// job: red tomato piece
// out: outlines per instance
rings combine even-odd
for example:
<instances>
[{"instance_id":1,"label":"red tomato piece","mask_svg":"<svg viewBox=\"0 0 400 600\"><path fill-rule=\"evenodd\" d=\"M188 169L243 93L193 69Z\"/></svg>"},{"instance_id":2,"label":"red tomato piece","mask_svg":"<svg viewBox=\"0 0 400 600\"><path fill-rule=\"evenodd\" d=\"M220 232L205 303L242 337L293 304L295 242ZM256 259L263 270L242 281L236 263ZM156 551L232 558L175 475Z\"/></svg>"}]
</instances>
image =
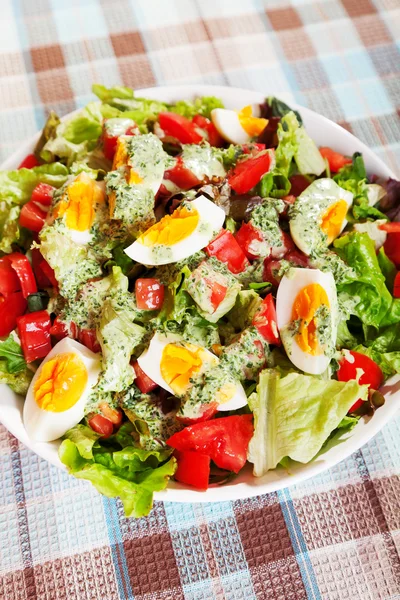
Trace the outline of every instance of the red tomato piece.
<instances>
[{"instance_id":1,"label":"red tomato piece","mask_svg":"<svg viewBox=\"0 0 400 600\"><path fill-rule=\"evenodd\" d=\"M304 253L297 249L288 252L285 256L285 260L289 261L291 264L296 266L303 267L309 267L309 258Z\"/></svg>"},{"instance_id":2,"label":"red tomato piece","mask_svg":"<svg viewBox=\"0 0 400 600\"><path fill-rule=\"evenodd\" d=\"M239 161L232 170L228 174L228 182L232 189L238 194L244 194L248 192L260 181L261 177L269 171L271 164L271 151L265 151L253 157L247 158Z\"/></svg>"},{"instance_id":3,"label":"red tomato piece","mask_svg":"<svg viewBox=\"0 0 400 600\"><path fill-rule=\"evenodd\" d=\"M264 299L259 310L254 316L252 324L256 327L259 332L269 344L281 345L277 324L277 320L275 304L272 294L268 294Z\"/></svg>"},{"instance_id":4,"label":"red tomato piece","mask_svg":"<svg viewBox=\"0 0 400 600\"><path fill-rule=\"evenodd\" d=\"M43 183L39 183L32 192L31 197L31 201L46 206L50 206L52 202L53 194L55 188L49 184Z\"/></svg>"},{"instance_id":5,"label":"red tomato piece","mask_svg":"<svg viewBox=\"0 0 400 600\"><path fill-rule=\"evenodd\" d=\"M20 164L18 167L18 169L26 168L29 169L40 165L39 161L37 159L34 154L28 154Z\"/></svg>"},{"instance_id":6,"label":"red tomato piece","mask_svg":"<svg viewBox=\"0 0 400 600\"><path fill-rule=\"evenodd\" d=\"M195 115L192 120L193 123L203 130L206 134L209 142L211 146L217 147L221 147L224 143L223 139L214 125L209 119L201 115Z\"/></svg>"},{"instance_id":7,"label":"red tomato piece","mask_svg":"<svg viewBox=\"0 0 400 600\"><path fill-rule=\"evenodd\" d=\"M276 246L271 249L271 258L283 258L288 252L295 251L296 247L290 235L282 230L281 234L282 244L281 246Z\"/></svg>"},{"instance_id":8,"label":"red tomato piece","mask_svg":"<svg viewBox=\"0 0 400 600\"><path fill-rule=\"evenodd\" d=\"M6 256L0 259L0 295L5 296L10 294L21 290L21 284L19 279L16 273L12 267Z\"/></svg>"},{"instance_id":9,"label":"red tomato piece","mask_svg":"<svg viewBox=\"0 0 400 600\"><path fill-rule=\"evenodd\" d=\"M47 213L40 208L36 203L30 201L23 206L20 213L19 222L20 226L24 227L32 231L36 232L40 232L44 225Z\"/></svg>"},{"instance_id":10,"label":"red tomato piece","mask_svg":"<svg viewBox=\"0 0 400 600\"><path fill-rule=\"evenodd\" d=\"M131 363L134 369L136 377L135 378L135 383L139 389L143 393L148 393L158 387L158 384L154 382L151 378L146 375L146 373L142 370L137 361L133 363Z\"/></svg>"},{"instance_id":11,"label":"red tomato piece","mask_svg":"<svg viewBox=\"0 0 400 600\"><path fill-rule=\"evenodd\" d=\"M170 136L176 138L181 144L198 144L204 139L197 130L196 125L184 116L170 112L161 112L159 115L159 123L166 136Z\"/></svg>"},{"instance_id":12,"label":"red tomato piece","mask_svg":"<svg viewBox=\"0 0 400 600\"><path fill-rule=\"evenodd\" d=\"M50 328L50 334L57 342L69 336L69 332L67 324L61 321L60 321L59 317L56 317L53 323Z\"/></svg>"},{"instance_id":13,"label":"red tomato piece","mask_svg":"<svg viewBox=\"0 0 400 600\"><path fill-rule=\"evenodd\" d=\"M209 256L214 256L222 262L226 263L228 268L232 273L237 274L245 270L249 263L248 259L230 231L222 229L215 239L204 249Z\"/></svg>"},{"instance_id":14,"label":"red tomato piece","mask_svg":"<svg viewBox=\"0 0 400 600\"><path fill-rule=\"evenodd\" d=\"M13 253L5 257L10 263L12 268L15 272L20 282L22 291L24 298L27 298L29 295L37 292L37 287L33 270L31 265L28 259L24 254L20 253Z\"/></svg>"},{"instance_id":15,"label":"red tomato piece","mask_svg":"<svg viewBox=\"0 0 400 600\"><path fill-rule=\"evenodd\" d=\"M20 291L9 293L6 297L0 296L0 337L7 336L17 327L17 319L26 312L27 302Z\"/></svg>"},{"instance_id":16,"label":"red tomato piece","mask_svg":"<svg viewBox=\"0 0 400 600\"><path fill-rule=\"evenodd\" d=\"M357 378L357 369L361 369L363 373L359 379L359 383L362 385L368 385L371 389L376 390L382 385L384 378L382 370L370 357L355 351L348 351L339 362L339 368L336 374L339 381L346 382ZM363 404L363 400L359 398L349 410L350 413L355 411ZM352 357L349 361L349 353Z\"/></svg>"},{"instance_id":17,"label":"red tomato piece","mask_svg":"<svg viewBox=\"0 0 400 600\"><path fill-rule=\"evenodd\" d=\"M51 348L50 330L51 326L50 316L47 311L43 310L34 312L18 317L17 322L18 334L21 341L21 345L26 362L29 363L44 357L50 352Z\"/></svg>"},{"instance_id":18,"label":"red tomato piece","mask_svg":"<svg viewBox=\"0 0 400 600\"><path fill-rule=\"evenodd\" d=\"M238 473L245 464L247 459L247 448L253 433L252 415L237 415L215 419L191 425L176 433L167 440L167 444L180 451L195 451L210 457L218 467Z\"/></svg>"},{"instance_id":19,"label":"red tomato piece","mask_svg":"<svg viewBox=\"0 0 400 600\"><path fill-rule=\"evenodd\" d=\"M278 274L281 267L281 260L272 260L268 256L264 261L263 277L263 281L270 282L273 286L277 288L280 282L281 277Z\"/></svg>"},{"instance_id":20,"label":"red tomato piece","mask_svg":"<svg viewBox=\"0 0 400 600\"><path fill-rule=\"evenodd\" d=\"M331 172L335 173L337 172L346 165L352 163L352 159L348 158L341 154L335 151L328 147L320 147L319 150L322 157L327 159Z\"/></svg>"},{"instance_id":21,"label":"red tomato piece","mask_svg":"<svg viewBox=\"0 0 400 600\"><path fill-rule=\"evenodd\" d=\"M387 234L387 238L384 244L384 249L387 256L390 260L396 264L396 266L400 266L400 233L395 232L391 233L391 232Z\"/></svg>"},{"instance_id":22,"label":"red tomato piece","mask_svg":"<svg viewBox=\"0 0 400 600\"><path fill-rule=\"evenodd\" d=\"M172 181L176 185L183 190L188 190L203 183L185 166L181 157L177 157L174 167L166 171L164 175L164 179Z\"/></svg>"},{"instance_id":23,"label":"red tomato piece","mask_svg":"<svg viewBox=\"0 0 400 600\"><path fill-rule=\"evenodd\" d=\"M95 432L99 434L104 438L110 437L113 433L114 428L112 423L109 419L104 416L100 414L97 414L92 417L88 419L88 424Z\"/></svg>"},{"instance_id":24,"label":"red tomato piece","mask_svg":"<svg viewBox=\"0 0 400 600\"><path fill-rule=\"evenodd\" d=\"M396 298L400 298L400 273L399 271L396 275L394 282L393 296Z\"/></svg>"},{"instance_id":25,"label":"red tomato piece","mask_svg":"<svg viewBox=\"0 0 400 600\"><path fill-rule=\"evenodd\" d=\"M164 286L158 279L150 278L138 278L135 283L135 291L137 307L141 310L157 310L161 308L164 300Z\"/></svg>"},{"instance_id":26,"label":"red tomato piece","mask_svg":"<svg viewBox=\"0 0 400 600\"><path fill-rule=\"evenodd\" d=\"M218 409L218 403L214 402L198 407L194 406L189 408L190 416L187 414L185 414L185 405L183 408L184 415L177 414L177 420L187 425L190 425L211 419L216 413ZM186 408L186 413L188 412Z\"/></svg>"},{"instance_id":27,"label":"red tomato piece","mask_svg":"<svg viewBox=\"0 0 400 600\"><path fill-rule=\"evenodd\" d=\"M116 150L118 138L121 135L136 135L139 131L137 125L131 120L126 119L124 124L123 120L115 122L110 128L108 125L108 119L106 119L103 124L103 129L102 138L104 156L109 160L113 160ZM126 126L129 120L132 124L127 127ZM125 125L126 129L123 129Z\"/></svg>"},{"instance_id":28,"label":"red tomato piece","mask_svg":"<svg viewBox=\"0 0 400 600\"><path fill-rule=\"evenodd\" d=\"M204 277L204 280L207 286L211 291L210 301L214 310L215 311L224 299L226 295L227 291L227 287L217 282L210 279L211 278Z\"/></svg>"},{"instance_id":29,"label":"red tomato piece","mask_svg":"<svg viewBox=\"0 0 400 600\"><path fill-rule=\"evenodd\" d=\"M90 350L95 353L101 352L101 346L97 340L96 331L95 329L80 329L78 335L78 340Z\"/></svg>"},{"instance_id":30,"label":"red tomato piece","mask_svg":"<svg viewBox=\"0 0 400 600\"><path fill-rule=\"evenodd\" d=\"M257 247L257 242L263 242L263 237L262 233L258 230L250 223L243 223L243 224L234 236L236 240L248 259L252 260L258 257L258 255L255 251Z\"/></svg>"},{"instance_id":31,"label":"red tomato piece","mask_svg":"<svg viewBox=\"0 0 400 600\"><path fill-rule=\"evenodd\" d=\"M177 459L177 469L174 476L175 480L200 490L207 490L208 488L210 471L210 457L203 454L191 451L181 451L175 450L174 454Z\"/></svg>"},{"instance_id":32,"label":"red tomato piece","mask_svg":"<svg viewBox=\"0 0 400 600\"><path fill-rule=\"evenodd\" d=\"M289 178L291 184L290 193L292 195L296 197L300 195L310 184L310 181L303 175L297 174Z\"/></svg>"},{"instance_id":33,"label":"red tomato piece","mask_svg":"<svg viewBox=\"0 0 400 600\"><path fill-rule=\"evenodd\" d=\"M389 233L400 233L400 222L388 222L380 225L379 224L379 229L380 229Z\"/></svg>"},{"instance_id":34,"label":"red tomato piece","mask_svg":"<svg viewBox=\"0 0 400 600\"><path fill-rule=\"evenodd\" d=\"M33 269L39 289L46 289L51 287L55 287L58 285L53 270L44 258L38 249L34 248L31 252L32 252L32 265Z\"/></svg>"}]
</instances>

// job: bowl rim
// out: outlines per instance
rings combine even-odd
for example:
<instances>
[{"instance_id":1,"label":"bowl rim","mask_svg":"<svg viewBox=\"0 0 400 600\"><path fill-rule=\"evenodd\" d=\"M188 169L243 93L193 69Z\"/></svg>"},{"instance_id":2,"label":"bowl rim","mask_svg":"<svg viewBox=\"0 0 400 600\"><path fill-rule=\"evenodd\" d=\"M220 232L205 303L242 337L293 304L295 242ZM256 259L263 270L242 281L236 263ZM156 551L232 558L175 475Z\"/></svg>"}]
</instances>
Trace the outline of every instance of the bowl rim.
<instances>
[{"instance_id":1,"label":"bowl rim","mask_svg":"<svg viewBox=\"0 0 400 600\"><path fill-rule=\"evenodd\" d=\"M296 465L291 473L278 469L271 471L265 476L258 479L250 475L251 479L243 481L239 479L248 478L251 470L250 464L241 472L238 482L209 488L205 493L184 486L176 482L170 482L166 490L155 493L155 499L176 502L212 502L241 499L277 491L304 481L332 467L349 456L376 435L394 416L398 409L394 400L385 404L372 419L361 420L353 431L344 438L342 443L322 454L311 462L303 465ZM227 98L246 97L246 104L262 102L267 95L257 91L234 87L202 84L183 84L143 88L135 91L135 95L157 99L164 99L170 102L181 99L190 99L202 95L212 95ZM34 443L29 440L22 423L22 414L23 399L12 391L3 383L0 388L5 391L0 396L0 422L27 447L39 456L54 465L65 470L56 453L59 442L43 443ZM305 120L317 120L323 129L327 128L342 140L354 146L367 157L385 177L395 178L393 171L369 148L351 133L326 117L294 102L290 102L290 106L299 111ZM16 169L23 156L31 151L40 136L40 131L30 137L1 164L0 170ZM383 390L389 397L395 394L400 400L400 376L395 376L385 383ZM61 120L66 120L82 109L78 109L65 115Z\"/></svg>"}]
</instances>

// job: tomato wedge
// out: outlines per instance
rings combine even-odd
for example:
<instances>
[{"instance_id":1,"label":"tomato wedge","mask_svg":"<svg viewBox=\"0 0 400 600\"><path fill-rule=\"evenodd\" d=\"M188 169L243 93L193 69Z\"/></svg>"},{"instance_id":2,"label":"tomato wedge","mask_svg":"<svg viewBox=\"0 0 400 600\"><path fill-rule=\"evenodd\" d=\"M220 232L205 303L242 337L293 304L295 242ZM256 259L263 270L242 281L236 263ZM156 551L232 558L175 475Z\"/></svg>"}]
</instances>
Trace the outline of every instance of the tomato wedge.
<instances>
[{"instance_id":1,"label":"tomato wedge","mask_svg":"<svg viewBox=\"0 0 400 600\"><path fill-rule=\"evenodd\" d=\"M272 294L268 294L264 299L259 310L255 315L252 323L257 329L260 334L270 344L280 345L281 341L280 340L277 324L277 318L275 304Z\"/></svg>"},{"instance_id":2,"label":"tomato wedge","mask_svg":"<svg viewBox=\"0 0 400 600\"><path fill-rule=\"evenodd\" d=\"M177 157L174 167L166 171L164 175L164 179L171 181L182 190L188 190L192 188L201 184L201 180L200 180L194 175L192 171L187 168L186 167L181 157Z\"/></svg>"},{"instance_id":3,"label":"tomato wedge","mask_svg":"<svg viewBox=\"0 0 400 600\"><path fill-rule=\"evenodd\" d=\"M335 151L328 147L320 147L319 150L322 157L327 159L331 172L335 173L337 172L346 165L352 163L352 159L345 156Z\"/></svg>"},{"instance_id":4,"label":"tomato wedge","mask_svg":"<svg viewBox=\"0 0 400 600\"><path fill-rule=\"evenodd\" d=\"M364 372L359 379L359 383L362 385L368 385L371 389L376 390L381 386L384 380L383 372L377 363L374 362L370 357L355 351L346 351L345 355L339 362L339 368L336 374L339 381L346 382L350 380L357 379L358 371L357 373L358 368ZM349 413L353 412L363 405L364 401L359 398L349 410Z\"/></svg>"},{"instance_id":5,"label":"tomato wedge","mask_svg":"<svg viewBox=\"0 0 400 600\"><path fill-rule=\"evenodd\" d=\"M262 176L269 171L272 161L272 150L264 151L257 155L239 161L230 173L228 173L228 182L232 189L238 194L244 194L248 192L261 180Z\"/></svg>"},{"instance_id":6,"label":"tomato wedge","mask_svg":"<svg viewBox=\"0 0 400 600\"><path fill-rule=\"evenodd\" d=\"M159 115L159 123L166 136L170 136L176 138L181 144L198 144L204 139L198 132L195 124L188 119L181 115L170 112L161 112Z\"/></svg>"},{"instance_id":7,"label":"tomato wedge","mask_svg":"<svg viewBox=\"0 0 400 600\"><path fill-rule=\"evenodd\" d=\"M228 268L232 273L237 274L245 270L249 263L249 262L246 256L231 232L227 230L222 229L215 239L204 249L209 256L214 256L222 262L226 263Z\"/></svg>"},{"instance_id":8,"label":"tomato wedge","mask_svg":"<svg viewBox=\"0 0 400 600\"><path fill-rule=\"evenodd\" d=\"M396 275L394 282L393 295L396 298L400 298L400 273L399 271Z\"/></svg>"},{"instance_id":9,"label":"tomato wedge","mask_svg":"<svg viewBox=\"0 0 400 600\"><path fill-rule=\"evenodd\" d=\"M247 448L253 433L252 415L235 415L203 422L188 426L168 439L167 444L180 451L195 451L210 457L218 467L238 473L245 464L247 459Z\"/></svg>"},{"instance_id":10,"label":"tomato wedge","mask_svg":"<svg viewBox=\"0 0 400 600\"><path fill-rule=\"evenodd\" d=\"M263 241L263 237L261 232L254 227L251 223L243 223L243 224L234 236L236 240L248 259L252 260L258 257L257 250L257 243Z\"/></svg>"},{"instance_id":11,"label":"tomato wedge","mask_svg":"<svg viewBox=\"0 0 400 600\"><path fill-rule=\"evenodd\" d=\"M134 369L136 377L135 379L135 383L139 389L143 393L148 393L158 387L157 383L154 382L151 378L147 376L145 372L142 370L137 361L133 363L131 363Z\"/></svg>"},{"instance_id":12,"label":"tomato wedge","mask_svg":"<svg viewBox=\"0 0 400 600\"><path fill-rule=\"evenodd\" d=\"M95 353L101 352L101 347L97 339L96 333L96 329L80 329L78 335L78 340L90 350Z\"/></svg>"},{"instance_id":13,"label":"tomato wedge","mask_svg":"<svg viewBox=\"0 0 400 600\"><path fill-rule=\"evenodd\" d=\"M2 296L6 296L10 294L21 290L21 284L19 279L15 271L8 260L6 256L0 259L0 293Z\"/></svg>"},{"instance_id":14,"label":"tomato wedge","mask_svg":"<svg viewBox=\"0 0 400 600\"><path fill-rule=\"evenodd\" d=\"M66 323L60 321L59 317L56 317L53 323L50 328L50 333L51 337L54 337L57 342L69 336L69 332Z\"/></svg>"},{"instance_id":15,"label":"tomato wedge","mask_svg":"<svg viewBox=\"0 0 400 600\"><path fill-rule=\"evenodd\" d=\"M34 154L28 154L23 160L18 167L18 169L19 169L25 168L30 169L40 165L39 161L37 159Z\"/></svg>"},{"instance_id":16,"label":"tomato wedge","mask_svg":"<svg viewBox=\"0 0 400 600\"><path fill-rule=\"evenodd\" d=\"M380 225L379 224L379 229L380 229L389 233L400 233L400 222L388 222Z\"/></svg>"},{"instance_id":17,"label":"tomato wedge","mask_svg":"<svg viewBox=\"0 0 400 600\"><path fill-rule=\"evenodd\" d=\"M191 451L181 451L175 450L174 454L177 459L177 469L174 476L175 480L190 486L200 490L208 490L210 470L210 457L206 455Z\"/></svg>"},{"instance_id":18,"label":"tomato wedge","mask_svg":"<svg viewBox=\"0 0 400 600\"><path fill-rule=\"evenodd\" d=\"M55 278L54 271L43 257L39 249L35 248L31 250L32 254L32 265L33 269L39 289L46 289L52 287L57 287L57 282Z\"/></svg>"},{"instance_id":19,"label":"tomato wedge","mask_svg":"<svg viewBox=\"0 0 400 600\"><path fill-rule=\"evenodd\" d=\"M10 263L12 268L15 272L20 282L22 291L24 298L27 298L29 295L37 292L37 287L35 278L33 270L31 265L28 259L24 254L20 253L13 253L5 257Z\"/></svg>"},{"instance_id":20,"label":"tomato wedge","mask_svg":"<svg viewBox=\"0 0 400 600\"><path fill-rule=\"evenodd\" d=\"M135 293L137 306L139 310L159 310L162 306L164 299L164 286L158 279L150 278L138 278L135 283Z\"/></svg>"},{"instance_id":21,"label":"tomato wedge","mask_svg":"<svg viewBox=\"0 0 400 600\"><path fill-rule=\"evenodd\" d=\"M31 197L31 201L46 206L50 206L52 202L53 194L55 188L49 184L43 183L39 183L32 192Z\"/></svg>"},{"instance_id":22,"label":"tomato wedge","mask_svg":"<svg viewBox=\"0 0 400 600\"><path fill-rule=\"evenodd\" d=\"M211 146L218 147L223 146L224 142L223 138L219 133L214 124L207 118L201 115L195 115L192 120L193 123L203 130L206 134L209 142Z\"/></svg>"},{"instance_id":23,"label":"tomato wedge","mask_svg":"<svg viewBox=\"0 0 400 600\"><path fill-rule=\"evenodd\" d=\"M384 244L384 249L387 256L390 260L396 264L396 266L400 266L400 232L389 232L386 240Z\"/></svg>"},{"instance_id":24,"label":"tomato wedge","mask_svg":"<svg viewBox=\"0 0 400 600\"><path fill-rule=\"evenodd\" d=\"M88 419L88 424L95 432L99 434L104 438L110 437L113 433L114 428L113 424L109 419L104 416L100 414L97 414L92 417Z\"/></svg>"},{"instance_id":25,"label":"tomato wedge","mask_svg":"<svg viewBox=\"0 0 400 600\"><path fill-rule=\"evenodd\" d=\"M30 201L22 207L19 218L19 223L21 227L24 227L34 232L40 232L44 225L47 213L38 206L35 202Z\"/></svg>"},{"instance_id":26,"label":"tomato wedge","mask_svg":"<svg viewBox=\"0 0 400 600\"><path fill-rule=\"evenodd\" d=\"M51 325L50 316L47 311L43 310L26 314L17 318L18 335L21 341L21 345L26 362L29 363L46 356L51 351L51 342L50 333Z\"/></svg>"},{"instance_id":27,"label":"tomato wedge","mask_svg":"<svg viewBox=\"0 0 400 600\"><path fill-rule=\"evenodd\" d=\"M179 421L187 425L191 425L205 421L211 419L216 413L218 409L218 402L211 402L211 403L199 406L195 405L188 408L184 405L181 410L183 414L178 413L176 417L178 421Z\"/></svg>"},{"instance_id":28,"label":"tomato wedge","mask_svg":"<svg viewBox=\"0 0 400 600\"><path fill-rule=\"evenodd\" d=\"M227 293L227 287L207 277L204 277L204 281L206 285L211 291L210 301L212 306L215 311L224 299Z\"/></svg>"},{"instance_id":29,"label":"tomato wedge","mask_svg":"<svg viewBox=\"0 0 400 600\"><path fill-rule=\"evenodd\" d=\"M17 326L17 319L26 312L27 302L23 296L22 292L17 291L9 294L5 297L0 295L0 337L9 335Z\"/></svg>"}]
</instances>

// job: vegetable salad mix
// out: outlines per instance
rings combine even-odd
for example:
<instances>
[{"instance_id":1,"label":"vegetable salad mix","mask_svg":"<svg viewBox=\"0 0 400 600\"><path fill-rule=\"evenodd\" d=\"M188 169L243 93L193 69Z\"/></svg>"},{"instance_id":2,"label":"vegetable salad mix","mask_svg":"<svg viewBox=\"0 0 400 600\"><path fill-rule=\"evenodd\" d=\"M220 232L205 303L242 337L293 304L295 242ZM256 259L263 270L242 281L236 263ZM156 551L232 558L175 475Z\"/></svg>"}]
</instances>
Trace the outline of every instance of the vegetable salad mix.
<instances>
[{"instance_id":1,"label":"vegetable salad mix","mask_svg":"<svg viewBox=\"0 0 400 600\"><path fill-rule=\"evenodd\" d=\"M35 149L16 170L0 172L0 380L25 397L24 423L30 439L45 442L61 438L59 458L75 477L89 480L105 496L120 496L127 515L144 516L151 510L154 492L165 488L171 478L199 490L228 481L250 462L256 478L271 469L289 467L290 461L309 462L333 440L353 428L362 415L373 413L385 400L378 390L387 377L400 372L400 198L400 182L379 180L366 172L361 153L346 157L329 148L318 148L305 129L300 114L273 97L261 104L228 111L218 98L206 97L169 104L137 97L129 88L95 86L93 91L100 99L62 121L52 112Z\"/></svg>"}]
</instances>

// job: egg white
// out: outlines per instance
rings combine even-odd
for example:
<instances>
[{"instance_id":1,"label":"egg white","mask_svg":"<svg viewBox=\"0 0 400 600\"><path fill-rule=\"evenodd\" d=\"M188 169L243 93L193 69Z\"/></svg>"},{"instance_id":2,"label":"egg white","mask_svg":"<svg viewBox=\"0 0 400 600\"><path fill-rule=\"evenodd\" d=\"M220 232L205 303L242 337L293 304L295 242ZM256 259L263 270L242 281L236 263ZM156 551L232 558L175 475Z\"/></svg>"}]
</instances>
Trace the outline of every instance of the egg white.
<instances>
[{"instance_id":1,"label":"egg white","mask_svg":"<svg viewBox=\"0 0 400 600\"><path fill-rule=\"evenodd\" d=\"M233 110L220 108L216 108L211 111L211 118L214 125L222 137L227 141L233 144L237 144L239 145L244 144L250 141L251 137L245 130L240 122L238 113Z\"/></svg>"},{"instance_id":2,"label":"egg white","mask_svg":"<svg viewBox=\"0 0 400 600\"><path fill-rule=\"evenodd\" d=\"M313 181L299 196L296 200L291 211L290 224L290 232L293 240L297 247L308 256L322 243L326 245L326 238L320 227L322 216L332 205L341 200L344 200L349 209L353 202L353 194L339 186L336 182L329 178L323 178ZM349 222L344 218L339 233L340 234Z\"/></svg>"},{"instance_id":3,"label":"egg white","mask_svg":"<svg viewBox=\"0 0 400 600\"><path fill-rule=\"evenodd\" d=\"M84 416L85 405L90 391L96 383L101 370L100 355L92 352L83 345L69 338L65 338L54 346L39 367L33 378L28 390L24 406L23 417L24 426L30 438L35 441L42 442L48 442L60 438L69 429L79 423ZM65 353L72 353L78 356L83 362L87 370L88 380L80 399L70 409L60 412L53 412L45 410L39 407L35 400L34 393L34 387L44 365L52 358Z\"/></svg>"},{"instance_id":4,"label":"egg white","mask_svg":"<svg viewBox=\"0 0 400 600\"><path fill-rule=\"evenodd\" d=\"M123 251L132 259L142 264L152 266L173 263L188 257L207 246L208 244L222 227L225 219L225 212L204 196L200 196L190 203L199 212L199 221L197 227L189 236L173 245L168 246L159 244L149 247L143 245L138 239Z\"/></svg>"},{"instance_id":5,"label":"egg white","mask_svg":"<svg viewBox=\"0 0 400 600\"><path fill-rule=\"evenodd\" d=\"M334 347L337 335L337 294L335 282L331 273L325 273L317 269L291 268L283 277L278 288L276 302L277 322L283 344L291 361L296 367L309 374L321 374L326 370L331 360L332 356L326 353L314 356L303 351L295 339L286 331L292 321L292 313L294 300L303 288L311 284L319 284L326 291L330 306L330 338Z\"/></svg>"},{"instance_id":6,"label":"egg white","mask_svg":"<svg viewBox=\"0 0 400 600\"><path fill-rule=\"evenodd\" d=\"M181 336L174 334L164 335L160 333L155 333L148 348L138 359L138 363L140 367L145 373L149 377L162 388L174 395L175 393L162 376L160 367L163 351L166 345L173 343L187 343ZM247 405L247 398L243 387L238 381L236 387L236 391L234 395L229 401L222 403L218 406L218 411L226 411L235 410ZM203 348L202 349L209 359L206 367L211 368L219 363L219 359L207 349Z\"/></svg>"}]
</instances>

